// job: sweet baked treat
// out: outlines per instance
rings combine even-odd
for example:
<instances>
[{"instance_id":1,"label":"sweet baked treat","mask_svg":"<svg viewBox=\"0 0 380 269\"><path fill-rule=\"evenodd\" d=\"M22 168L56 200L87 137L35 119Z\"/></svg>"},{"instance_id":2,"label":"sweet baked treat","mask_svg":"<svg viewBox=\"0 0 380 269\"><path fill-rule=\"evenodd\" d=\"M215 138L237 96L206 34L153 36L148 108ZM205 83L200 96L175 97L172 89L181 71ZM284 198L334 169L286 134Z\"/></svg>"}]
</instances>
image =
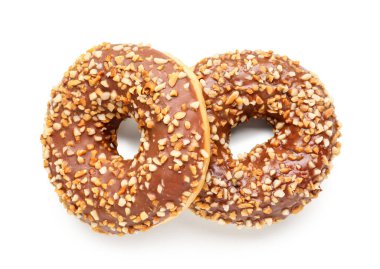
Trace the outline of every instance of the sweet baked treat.
<instances>
[{"instance_id":1,"label":"sweet baked treat","mask_svg":"<svg viewBox=\"0 0 380 269\"><path fill-rule=\"evenodd\" d=\"M79 57L64 75L62 82L52 90L51 99L48 105L45 128L41 138L43 146L44 164L49 173L50 180L68 211L90 225L95 231L113 234L123 234L146 230L175 216L190 205L202 187L209 160L209 127L200 85L193 73L177 60L148 46L105 43L91 49ZM138 122L141 133L139 151L132 160L124 160L117 152L117 130L120 123L129 116Z\"/></svg>"},{"instance_id":2,"label":"sweet baked treat","mask_svg":"<svg viewBox=\"0 0 380 269\"><path fill-rule=\"evenodd\" d=\"M301 67L298 62L290 60L287 56L278 56L272 52L255 51L241 51L243 52L228 53L204 59L197 64L194 70L202 85L211 131L211 159L205 185L191 207L197 215L224 223L231 223L241 226L253 226L259 228L266 224L271 224L285 218L292 213L297 213L321 191L320 184L329 172L332 157L339 153L340 145L337 140L340 135L338 122L336 118L332 101L321 82L316 75ZM274 136L265 143L256 146L245 154L234 160L228 145L232 128L252 118L264 118L274 127Z\"/></svg>"}]
</instances>

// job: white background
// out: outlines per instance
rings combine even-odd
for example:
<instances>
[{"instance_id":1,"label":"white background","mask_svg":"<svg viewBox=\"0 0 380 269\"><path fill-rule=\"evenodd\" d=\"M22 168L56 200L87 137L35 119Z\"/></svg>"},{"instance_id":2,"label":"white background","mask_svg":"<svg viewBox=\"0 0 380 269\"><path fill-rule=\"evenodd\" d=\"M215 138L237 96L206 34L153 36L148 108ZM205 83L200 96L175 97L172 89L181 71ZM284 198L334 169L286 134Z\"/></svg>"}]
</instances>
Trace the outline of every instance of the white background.
<instances>
[{"instance_id":1,"label":"white background","mask_svg":"<svg viewBox=\"0 0 380 269\"><path fill-rule=\"evenodd\" d=\"M0 25L1 33L0 54L1 165L0 188L0 268L137 268L287 268L359 268L379 268L378 254L380 237L379 214L380 180L379 169L380 153L379 139L380 75L379 36L380 16L376 1L275 1L149 1L22 1L9 1L0 3ZM130 236L114 237L97 234L65 212L50 184L42 165L42 155L39 139L51 88L58 83L66 69L85 50L103 41L118 43L136 42L150 43L157 49L169 52L191 66L203 57L236 49L270 49L301 61L302 65L318 74L335 101L337 115L343 125L342 152L334 161L334 167L328 179L324 182L322 194L299 214L263 230L238 230L232 226L223 226L198 218L187 212L170 222L144 233ZM241 152L254 145L250 137L256 138L266 132L256 131L254 125L233 133L233 150Z\"/></svg>"}]
</instances>

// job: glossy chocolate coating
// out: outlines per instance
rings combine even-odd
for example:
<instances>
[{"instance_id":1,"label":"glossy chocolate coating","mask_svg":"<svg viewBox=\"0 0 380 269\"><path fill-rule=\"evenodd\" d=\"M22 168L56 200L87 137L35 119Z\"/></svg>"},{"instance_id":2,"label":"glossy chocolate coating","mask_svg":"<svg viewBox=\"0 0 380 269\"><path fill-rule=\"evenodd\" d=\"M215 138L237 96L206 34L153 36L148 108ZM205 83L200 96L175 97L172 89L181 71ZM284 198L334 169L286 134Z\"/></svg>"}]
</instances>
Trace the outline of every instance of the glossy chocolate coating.
<instances>
[{"instance_id":1,"label":"glossy chocolate coating","mask_svg":"<svg viewBox=\"0 0 380 269\"><path fill-rule=\"evenodd\" d=\"M45 166L61 200L68 210L85 222L89 223L94 230L107 233L122 234L148 229L176 215L190 204L202 186L209 159L209 129L199 83L193 73L173 58L147 46L127 45L114 45L105 43L90 50L81 56L65 74L61 83L52 90L52 98L48 106L45 129L41 139L44 147ZM117 130L121 122L129 116L137 121L141 134L139 151L132 160L124 160L117 152Z\"/></svg>"},{"instance_id":2,"label":"glossy chocolate coating","mask_svg":"<svg viewBox=\"0 0 380 269\"><path fill-rule=\"evenodd\" d=\"M211 159L205 186L190 208L197 214L206 218L217 220L223 223L233 223L239 226L254 226L258 228L285 218L291 213L296 213L321 191L320 184L327 174L332 157L339 152L340 145L337 139L340 135L339 124L336 119L332 102L323 85L316 76L285 56L280 56L270 52L254 51L244 51L220 55L204 59L196 65L194 71L201 82L211 129ZM258 145L237 159L233 158L228 145L232 128L251 118L264 118L274 127L274 136L265 143Z\"/></svg>"}]
</instances>

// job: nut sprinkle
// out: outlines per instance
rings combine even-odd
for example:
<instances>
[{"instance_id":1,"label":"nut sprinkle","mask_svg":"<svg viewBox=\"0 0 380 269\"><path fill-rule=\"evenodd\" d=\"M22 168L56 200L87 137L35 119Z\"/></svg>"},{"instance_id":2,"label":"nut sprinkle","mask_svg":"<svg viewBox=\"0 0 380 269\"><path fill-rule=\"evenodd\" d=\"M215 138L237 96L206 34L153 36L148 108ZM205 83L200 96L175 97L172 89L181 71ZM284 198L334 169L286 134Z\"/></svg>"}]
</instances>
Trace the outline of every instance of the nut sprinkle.
<instances>
[{"instance_id":1,"label":"nut sprinkle","mask_svg":"<svg viewBox=\"0 0 380 269\"><path fill-rule=\"evenodd\" d=\"M321 182L329 172L332 157L339 153L340 145L338 141L340 125L336 118L332 101L318 77L301 67L298 62L290 60L289 57L276 55L271 51L244 51L229 53L204 59L195 66L195 72L202 85L211 132L211 159L205 185L191 207L197 215L224 223L232 223L237 225L260 228L265 224L269 225L285 218L291 213L297 213L321 191ZM256 146L247 153L233 159L229 144L231 129L251 118L264 118L273 126L274 136L265 143Z\"/></svg>"},{"instance_id":2,"label":"nut sprinkle","mask_svg":"<svg viewBox=\"0 0 380 269\"><path fill-rule=\"evenodd\" d=\"M95 231L119 235L146 230L175 216L189 206L201 189L209 160L209 125L199 82L191 71L177 60L148 46L125 44L116 45L105 43L89 50L78 58L65 74L60 84L52 90L46 118L45 126L41 139L43 146L44 165L60 199L68 211L90 225ZM117 152L117 131L120 123L129 116L138 123L141 134L139 150L132 160L124 160Z\"/></svg>"}]
</instances>

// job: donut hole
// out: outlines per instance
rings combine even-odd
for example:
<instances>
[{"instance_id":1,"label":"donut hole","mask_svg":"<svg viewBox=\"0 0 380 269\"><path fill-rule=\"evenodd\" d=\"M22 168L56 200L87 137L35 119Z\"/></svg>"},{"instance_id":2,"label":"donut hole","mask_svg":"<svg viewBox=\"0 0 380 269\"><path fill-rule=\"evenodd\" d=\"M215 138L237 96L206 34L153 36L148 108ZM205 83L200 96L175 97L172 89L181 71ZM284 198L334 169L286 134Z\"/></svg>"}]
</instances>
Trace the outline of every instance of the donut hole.
<instances>
[{"instance_id":1,"label":"donut hole","mask_svg":"<svg viewBox=\"0 0 380 269\"><path fill-rule=\"evenodd\" d=\"M253 148L257 145L264 143L273 137L273 127L264 119L257 119L251 118L248 122L242 123L236 127L232 129L229 146L232 153L234 159L238 158L238 156L242 154L247 153Z\"/></svg>"},{"instance_id":2,"label":"donut hole","mask_svg":"<svg viewBox=\"0 0 380 269\"><path fill-rule=\"evenodd\" d=\"M138 124L135 120L131 118L127 118L127 119L121 122L117 132L117 139L118 145L117 149L119 154L125 159L133 159L138 152L140 143L141 134L138 128Z\"/></svg>"}]
</instances>

